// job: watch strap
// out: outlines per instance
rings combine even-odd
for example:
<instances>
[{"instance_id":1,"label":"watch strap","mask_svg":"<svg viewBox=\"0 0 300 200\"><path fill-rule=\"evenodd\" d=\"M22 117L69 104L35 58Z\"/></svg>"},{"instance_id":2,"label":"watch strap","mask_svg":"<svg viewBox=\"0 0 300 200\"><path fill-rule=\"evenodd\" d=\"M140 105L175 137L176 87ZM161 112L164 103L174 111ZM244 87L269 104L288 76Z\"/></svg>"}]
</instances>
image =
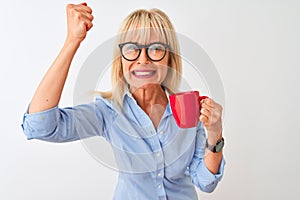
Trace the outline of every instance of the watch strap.
<instances>
[{"instance_id":1,"label":"watch strap","mask_svg":"<svg viewBox=\"0 0 300 200\"><path fill-rule=\"evenodd\" d=\"M206 139L206 148L210 150L211 152L216 153L221 151L224 145L224 138L222 137L223 138L214 145L210 145Z\"/></svg>"}]
</instances>

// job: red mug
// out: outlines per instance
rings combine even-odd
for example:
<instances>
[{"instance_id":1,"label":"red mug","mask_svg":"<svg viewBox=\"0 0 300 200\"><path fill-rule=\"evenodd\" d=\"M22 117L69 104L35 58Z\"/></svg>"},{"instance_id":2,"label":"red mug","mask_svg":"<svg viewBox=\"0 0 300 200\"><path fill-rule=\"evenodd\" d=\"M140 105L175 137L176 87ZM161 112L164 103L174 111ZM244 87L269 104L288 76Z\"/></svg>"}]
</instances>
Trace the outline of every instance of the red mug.
<instances>
[{"instance_id":1,"label":"red mug","mask_svg":"<svg viewBox=\"0 0 300 200\"><path fill-rule=\"evenodd\" d=\"M200 96L198 91L189 91L187 92L183 92L171 94L169 97L170 101L170 103L173 115L177 124L180 128L191 128L197 126L199 121L201 107L200 102L203 99L207 98L207 96Z\"/></svg>"}]
</instances>

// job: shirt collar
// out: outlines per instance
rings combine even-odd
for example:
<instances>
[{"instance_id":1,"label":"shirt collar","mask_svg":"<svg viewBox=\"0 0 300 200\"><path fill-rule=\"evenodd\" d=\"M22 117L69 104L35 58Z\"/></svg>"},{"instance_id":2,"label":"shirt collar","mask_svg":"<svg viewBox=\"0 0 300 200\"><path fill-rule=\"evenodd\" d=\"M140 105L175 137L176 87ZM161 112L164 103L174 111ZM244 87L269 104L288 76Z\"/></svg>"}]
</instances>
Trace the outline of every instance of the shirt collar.
<instances>
[{"instance_id":1,"label":"shirt collar","mask_svg":"<svg viewBox=\"0 0 300 200\"><path fill-rule=\"evenodd\" d=\"M129 98L132 99L136 104L136 101L133 96L129 89L129 85L127 83L124 88L123 101L123 103L125 98Z\"/></svg>"}]
</instances>

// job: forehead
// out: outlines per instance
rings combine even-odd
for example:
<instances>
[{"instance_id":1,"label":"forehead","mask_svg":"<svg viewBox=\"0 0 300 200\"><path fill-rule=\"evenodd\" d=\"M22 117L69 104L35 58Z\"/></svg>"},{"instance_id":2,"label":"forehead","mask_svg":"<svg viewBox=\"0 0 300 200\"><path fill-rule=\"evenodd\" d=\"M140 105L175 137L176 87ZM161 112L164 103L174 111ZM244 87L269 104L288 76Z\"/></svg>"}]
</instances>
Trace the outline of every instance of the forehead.
<instances>
[{"instance_id":1,"label":"forehead","mask_svg":"<svg viewBox=\"0 0 300 200\"><path fill-rule=\"evenodd\" d=\"M163 29L151 28L140 28L122 33L120 37L120 41L121 43L128 42L135 42L141 44L148 44L154 42L158 42L167 43L167 39L165 31Z\"/></svg>"}]
</instances>

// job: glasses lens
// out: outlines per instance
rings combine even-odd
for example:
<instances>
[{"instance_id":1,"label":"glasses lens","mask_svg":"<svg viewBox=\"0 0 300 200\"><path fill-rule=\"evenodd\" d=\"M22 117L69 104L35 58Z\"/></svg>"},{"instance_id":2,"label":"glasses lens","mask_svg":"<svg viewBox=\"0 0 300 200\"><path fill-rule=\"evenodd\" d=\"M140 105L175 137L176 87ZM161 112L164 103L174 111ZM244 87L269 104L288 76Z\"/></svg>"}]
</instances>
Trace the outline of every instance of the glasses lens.
<instances>
[{"instance_id":1,"label":"glasses lens","mask_svg":"<svg viewBox=\"0 0 300 200\"><path fill-rule=\"evenodd\" d=\"M134 60L138 57L139 53L139 48L136 44L132 43L129 43L125 44L122 48L122 54L126 59L130 60Z\"/></svg>"},{"instance_id":2,"label":"glasses lens","mask_svg":"<svg viewBox=\"0 0 300 200\"><path fill-rule=\"evenodd\" d=\"M151 45L150 45L148 49L148 55L150 58L151 59L155 61L156 60L161 60L165 55L166 49L164 45L162 44L156 43Z\"/></svg>"}]
</instances>

